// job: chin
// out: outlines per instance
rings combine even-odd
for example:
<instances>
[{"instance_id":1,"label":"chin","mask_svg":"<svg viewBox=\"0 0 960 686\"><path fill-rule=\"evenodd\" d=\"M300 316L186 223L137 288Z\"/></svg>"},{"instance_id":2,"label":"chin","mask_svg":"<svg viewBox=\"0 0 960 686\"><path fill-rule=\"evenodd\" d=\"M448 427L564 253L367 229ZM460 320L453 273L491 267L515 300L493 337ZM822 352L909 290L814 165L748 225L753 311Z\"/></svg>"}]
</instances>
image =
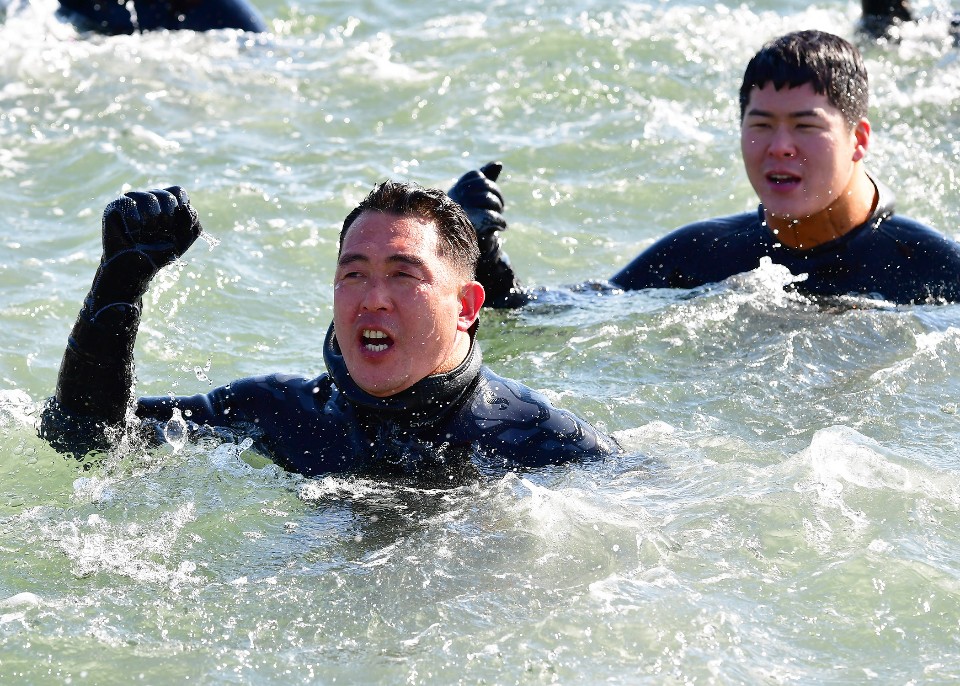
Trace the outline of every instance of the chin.
<instances>
[{"instance_id":1,"label":"chin","mask_svg":"<svg viewBox=\"0 0 960 686\"><path fill-rule=\"evenodd\" d=\"M404 388L403 383L393 380L384 380L383 378L369 379L359 378L354 375L353 377L358 386L367 393L376 397L385 397L393 395L397 393Z\"/></svg>"}]
</instances>

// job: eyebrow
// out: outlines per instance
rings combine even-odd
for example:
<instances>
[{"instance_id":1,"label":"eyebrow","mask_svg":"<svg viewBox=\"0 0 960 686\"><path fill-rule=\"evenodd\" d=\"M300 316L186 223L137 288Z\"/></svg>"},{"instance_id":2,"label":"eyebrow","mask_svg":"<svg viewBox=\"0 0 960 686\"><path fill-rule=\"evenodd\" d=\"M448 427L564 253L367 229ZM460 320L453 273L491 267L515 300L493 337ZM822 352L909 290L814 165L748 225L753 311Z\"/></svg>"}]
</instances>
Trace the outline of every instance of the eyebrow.
<instances>
[{"instance_id":1,"label":"eyebrow","mask_svg":"<svg viewBox=\"0 0 960 686\"><path fill-rule=\"evenodd\" d=\"M811 109L812 110L803 110L788 112L786 116L790 118L819 117L821 113L820 111ZM747 112L745 116L767 117L771 118L776 115L772 112L755 108L751 108Z\"/></svg>"},{"instance_id":2,"label":"eyebrow","mask_svg":"<svg viewBox=\"0 0 960 686\"><path fill-rule=\"evenodd\" d=\"M418 256L405 253L397 253L388 257L386 262L394 264L404 264L426 269L426 262ZM362 253L355 252L342 254L338 260L338 266L343 266L359 262L366 263L370 261L369 257Z\"/></svg>"}]
</instances>

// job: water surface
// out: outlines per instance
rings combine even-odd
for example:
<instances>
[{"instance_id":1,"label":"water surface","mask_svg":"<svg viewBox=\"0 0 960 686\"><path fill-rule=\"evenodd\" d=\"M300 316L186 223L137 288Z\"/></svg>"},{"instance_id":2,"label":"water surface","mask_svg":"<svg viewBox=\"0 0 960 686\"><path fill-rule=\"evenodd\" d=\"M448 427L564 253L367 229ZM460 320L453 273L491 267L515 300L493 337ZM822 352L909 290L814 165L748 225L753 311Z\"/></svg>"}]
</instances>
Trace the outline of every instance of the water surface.
<instances>
[{"instance_id":1,"label":"water surface","mask_svg":"<svg viewBox=\"0 0 960 686\"><path fill-rule=\"evenodd\" d=\"M744 64L764 40L789 30L816 27L852 37L859 2L452 2L258 2L272 29L269 35L170 33L113 37L82 36L54 18L50 1L40 0L0 25L0 483L0 681L15 683L643 683L954 683L960 673L960 495L956 441L960 358L960 306L910 306L857 300L826 306L782 291L791 277L772 265L696 292L654 291L604 297L582 292L512 313L486 312L479 335L487 363L613 432L627 449L620 460L494 478L443 492L347 478L306 480L278 469L242 447L202 443L117 453L86 469L61 458L35 436L36 410L53 389L65 339L99 259L99 219L103 206L123 190L180 184L188 189L209 235L151 290L137 349L139 393L192 393L250 374L274 371L319 374L339 221L376 181L393 176L447 188L462 172L500 158L508 207L507 249L530 285L556 288L610 275L656 237L689 220L751 208L756 202L739 162L736 93ZM863 44L873 86L871 171L898 192L900 211L957 235L960 63L946 36L947 2L914 2L923 22L906 29L900 44Z\"/></svg>"}]
</instances>

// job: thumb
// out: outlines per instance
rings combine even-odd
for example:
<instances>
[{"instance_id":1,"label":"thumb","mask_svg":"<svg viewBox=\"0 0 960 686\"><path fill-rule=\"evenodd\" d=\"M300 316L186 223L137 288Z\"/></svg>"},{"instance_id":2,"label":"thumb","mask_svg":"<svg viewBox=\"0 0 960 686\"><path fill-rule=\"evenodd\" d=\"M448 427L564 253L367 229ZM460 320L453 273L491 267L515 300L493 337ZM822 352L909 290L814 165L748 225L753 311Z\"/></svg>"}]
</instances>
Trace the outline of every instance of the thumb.
<instances>
[{"instance_id":1,"label":"thumb","mask_svg":"<svg viewBox=\"0 0 960 686\"><path fill-rule=\"evenodd\" d=\"M503 167L502 163L497 161L492 161L480 168L480 171L484 176L492 181L496 181Z\"/></svg>"}]
</instances>

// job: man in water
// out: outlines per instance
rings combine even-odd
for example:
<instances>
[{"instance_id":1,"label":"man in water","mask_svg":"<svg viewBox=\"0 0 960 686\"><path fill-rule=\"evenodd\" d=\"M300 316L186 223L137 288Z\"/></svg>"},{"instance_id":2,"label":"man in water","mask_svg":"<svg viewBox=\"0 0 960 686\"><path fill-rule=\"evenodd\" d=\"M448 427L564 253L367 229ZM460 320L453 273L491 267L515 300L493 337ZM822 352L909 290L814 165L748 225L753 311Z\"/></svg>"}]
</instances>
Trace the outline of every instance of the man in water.
<instances>
[{"instance_id":1,"label":"man in water","mask_svg":"<svg viewBox=\"0 0 960 686\"><path fill-rule=\"evenodd\" d=\"M158 30L183 30L204 31L220 29L234 29L253 32L266 32L266 24L259 12L245 0L131 0L59 0L62 13L80 29L111 35Z\"/></svg>"},{"instance_id":2,"label":"man in water","mask_svg":"<svg viewBox=\"0 0 960 686\"><path fill-rule=\"evenodd\" d=\"M879 38L887 35L891 29L905 22L913 21L913 14L908 0L861 0L862 13L860 27L868 35Z\"/></svg>"},{"instance_id":3,"label":"man in water","mask_svg":"<svg viewBox=\"0 0 960 686\"><path fill-rule=\"evenodd\" d=\"M202 229L183 189L129 193L108 205L103 216L103 257L65 350L55 394L42 413L40 432L56 449L77 454L110 446L109 435L121 433L133 409L139 426L159 428L185 420L198 431L252 437L258 450L289 470L308 475L331 473L411 476L431 480L460 478L479 468L531 467L609 455L617 449L613 441L570 413L553 407L545 397L484 367L475 337L485 290L474 278L478 251L474 229L462 209L441 191L388 181L379 185L344 219L334 284L334 319L323 344L327 373L311 380L279 374L243 379L199 396L142 398L131 404L134 344L145 293L154 274L188 250Z\"/></svg>"},{"instance_id":4,"label":"man in water","mask_svg":"<svg viewBox=\"0 0 960 686\"><path fill-rule=\"evenodd\" d=\"M868 76L858 49L842 38L820 31L803 31L779 37L763 47L747 65L740 91L742 155L747 175L761 203L757 211L700 221L680 228L657 241L609 280L614 287L627 290L651 288L692 288L755 269L764 257L788 268L793 275L807 275L793 286L801 292L817 296L863 295L900 303L960 302L960 245L925 225L894 213L894 195L865 169L864 160L871 140L871 126L867 118ZM492 306L517 307L537 295L522 288L500 247L497 232L507 226L502 216L503 197L495 182L500 166L493 164L463 176L449 193L467 210L478 229L482 251L478 274Z\"/></svg>"}]
</instances>

